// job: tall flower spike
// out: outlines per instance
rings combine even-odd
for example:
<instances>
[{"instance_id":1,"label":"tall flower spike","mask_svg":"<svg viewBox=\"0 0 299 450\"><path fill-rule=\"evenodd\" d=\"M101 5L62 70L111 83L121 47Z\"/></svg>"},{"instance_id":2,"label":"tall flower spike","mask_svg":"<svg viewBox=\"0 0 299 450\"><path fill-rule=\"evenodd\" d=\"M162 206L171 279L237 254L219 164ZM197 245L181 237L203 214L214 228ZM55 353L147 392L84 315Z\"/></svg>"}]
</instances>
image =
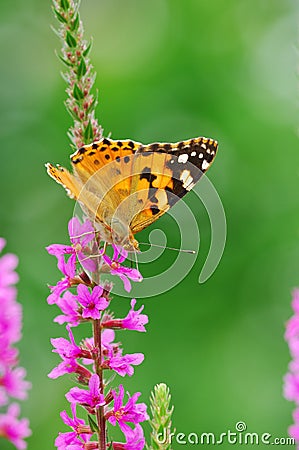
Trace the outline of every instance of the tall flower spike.
<instances>
[{"instance_id":1,"label":"tall flower spike","mask_svg":"<svg viewBox=\"0 0 299 450\"><path fill-rule=\"evenodd\" d=\"M27 392L31 385L28 381L24 380L26 373L25 369L18 366L18 351L13 345L20 340L21 336L22 318L22 309L20 304L16 300L17 291L13 285L18 281L18 276L15 270L18 263L18 258L12 254L7 254L0 257L0 302L1 306L0 323L0 406L4 406L9 405L6 412L0 412L0 437L3 437L10 441L18 450L24 450L27 446L24 439L31 435L28 419L19 419L20 409L19 405L15 403L9 404L10 398L22 400L27 398ZM0 253L5 245L5 240L0 237Z\"/></svg>"},{"instance_id":2,"label":"tall flower spike","mask_svg":"<svg viewBox=\"0 0 299 450\"><path fill-rule=\"evenodd\" d=\"M172 424L171 419L174 407L170 407L171 397L169 389L166 384L162 383L155 386L151 394L151 407L152 419L150 420L150 424L152 429L151 434L151 445L147 448L150 450L171 450L171 442Z\"/></svg>"},{"instance_id":3,"label":"tall flower spike","mask_svg":"<svg viewBox=\"0 0 299 450\"><path fill-rule=\"evenodd\" d=\"M79 148L93 141L101 139L102 135L102 130L95 116L95 111L97 104L97 98L91 93L95 78L95 74L88 55L91 48L91 43L88 43L83 37L83 27L78 10L80 1L76 0L53 0L53 9L57 19L61 23L57 33L62 42L62 55L59 56L61 60L68 69L64 74L64 78L68 85L66 90L68 97L65 103L67 109L74 121L74 125L69 129L69 136L75 149Z\"/></svg>"}]
</instances>

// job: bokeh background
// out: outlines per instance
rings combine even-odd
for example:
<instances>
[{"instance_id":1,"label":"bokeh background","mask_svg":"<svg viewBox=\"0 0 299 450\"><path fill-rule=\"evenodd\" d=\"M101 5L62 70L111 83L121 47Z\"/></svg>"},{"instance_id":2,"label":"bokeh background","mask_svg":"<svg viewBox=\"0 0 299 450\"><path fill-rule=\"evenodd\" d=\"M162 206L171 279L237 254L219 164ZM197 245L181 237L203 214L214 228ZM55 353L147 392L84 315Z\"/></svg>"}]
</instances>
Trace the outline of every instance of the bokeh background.
<instances>
[{"instance_id":1,"label":"bokeh background","mask_svg":"<svg viewBox=\"0 0 299 450\"><path fill-rule=\"evenodd\" d=\"M123 380L130 392L140 390L146 403L154 383L165 381L170 387L175 408L174 423L178 432L224 432L235 427L236 421L245 420L249 432L270 432L275 437L286 436L292 408L282 397L282 378L289 360L288 350L283 338L285 322L291 313L290 304L292 287L299 285L298 124L296 67L298 63L297 49L298 6L294 0L150 0L82 0L81 10L87 37L93 36L92 60L98 73L96 86L99 90L98 116L107 134L117 138L130 138L147 143L153 141L175 141L200 135L211 136L220 142L220 150L209 176L220 196L226 212L228 231L227 245L221 263L212 277L204 284L198 284L197 278L210 245L210 223L204 207L190 194L186 200L197 218L201 234L200 254L191 272L181 283L166 293L144 300L150 322L146 334L131 333L117 334L127 352L145 352L146 359L133 378ZM73 205L60 187L47 177L43 164L48 161L68 165L70 148L66 132L71 122L63 106L65 85L60 75L62 67L54 52L61 45L49 26L55 24L49 1L14 0L1 3L0 131L1 135L0 190L0 234L8 240L8 249L19 255L19 299L24 309L23 339L20 344L21 360L33 385L29 400L23 404L23 415L29 416L34 435L28 440L30 450L51 449L58 430L65 431L58 414L66 407L65 393L74 383L68 376L51 382L46 375L58 362L58 357L51 352L50 337L65 336L65 330L52 322L58 311L45 303L48 292L47 283L55 283L59 276L55 260L43 250L50 243L67 242L67 221L72 216ZM166 216L155 225L167 233L169 245L179 245L178 230ZM164 270L165 261L176 256L168 253L148 266L142 265L141 270L145 276ZM118 298L113 302L118 315L127 314L129 298ZM76 334L78 340L90 331L83 327ZM0 441L1 450L13 448L4 441ZM141 240L148 239L146 230Z\"/></svg>"}]
</instances>

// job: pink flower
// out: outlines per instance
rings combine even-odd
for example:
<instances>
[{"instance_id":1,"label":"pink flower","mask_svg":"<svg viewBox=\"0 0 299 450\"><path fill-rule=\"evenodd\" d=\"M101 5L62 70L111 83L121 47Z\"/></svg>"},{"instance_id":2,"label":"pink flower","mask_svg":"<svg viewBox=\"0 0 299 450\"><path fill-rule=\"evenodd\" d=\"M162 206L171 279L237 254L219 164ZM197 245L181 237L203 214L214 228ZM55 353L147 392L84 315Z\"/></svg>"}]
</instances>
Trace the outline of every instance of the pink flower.
<instances>
[{"instance_id":1,"label":"pink flower","mask_svg":"<svg viewBox=\"0 0 299 450\"><path fill-rule=\"evenodd\" d=\"M109 303L105 297L102 297L103 292L103 288L100 286L95 286L91 293L86 285L80 284L77 289L78 296L77 297L78 302L83 306L83 310L82 315L83 318L100 319L102 310L106 309Z\"/></svg>"},{"instance_id":2,"label":"pink flower","mask_svg":"<svg viewBox=\"0 0 299 450\"><path fill-rule=\"evenodd\" d=\"M120 247L113 244L112 245L114 251L112 259L106 255L103 256L103 259L108 266L110 266L110 271L111 275L117 275L123 281L124 285L124 289L129 293L131 289L131 284L129 280L141 282L143 278L139 271L136 269L125 267L120 264L126 259L127 255L127 251Z\"/></svg>"},{"instance_id":3,"label":"pink flower","mask_svg":"<svg viewBox=\"0 0 299 450\"><path fill-rule=\"evenodd\" d=\"M71 331L70 326L66 326L67 330L69 334L70 341L63 338L59 338L51 339L51 343L56 348L52 351L59 354L63 361L48 374L48 378L55 379L67 373L76 373L81 379L90 380L90 372L85 368L77 363L76 359L80 357L86 357L90 354L76 345L73 335Z\"/></svg>"},{"instance_id":4,"label":"pink flower","mask_svg":"<svg viewBox=\"0 0 299 450\"><path fill-rule=\"evenodd\" d=\"M48 378L55 379L67 373L78 373L80 367L75 358L71 359L69 358L64 360L48 374Z\"/></svg>"},{"instance_id":5,"label":"pink flower","mask_svg":"<svg viewBox=\"0 0 299 450\"><path fill-rule=\"evenodd\" d=\"M68 291L66 291L61 298L58 299L56 303L63 313L63 314L57 316L53 321L61 324L67 323L73 327L77 326L80 322L81 316L78 311L78 304L75 295Z\"/></svg>"},{"instance_id":6,"label":"pink flower","mask_svg":"<svg viewBox=\"0 0 299 450\"><path fill-rule=\"evenodd\" d=\"M71 403L78 403L85 407L89 411L93 411L101 406L105 404L104 396L101 392L100 387L100 380L98 374L93 374L89 381L89 390L81 389L77 387L72 388L66 395L67 400Z\"/></svg>"},{"instance_id":7,"label":"pink flower","mask_svg":"<svg viewBox=\"0 0 299 450\"><path fill-rule=\"evenodd\" d=\"M291 373L286 374L286 375L284 379L284 395L287 400L292 401L299 403L299 377Z\"/></svg>"},{"instance_id":8,"label":"pink flower","mask_svg":"<svg viewBox=\"0 0 299 450\"><path fill-rule=\"evenodd\" d=\"M88 442L92 433L92 432L83 419L79 419L76 415L76 405L71 403L71 407L73 418L69 417L66 411L61 412L60 416L65 424L73 429L73 432L59 433L59 435L55 441L55 445L58 449L62 450L67 449L74 445L80 448L84 448L84 443Z\"/></svg>"},{"instance_id":9,"label":"pink flower","mask_svg":"<svg viewBox=\"0 0 299 450\"><path fill-rule=\"evenodd\" d=\"M112 444L114 450L143 450L145 445L145 441L143 432L142 428L138 423L133 430L129 426L123 427L123 431L125 435L126 439L126 443L123 443L115 442Z\"/></svg>"},{"instance_id":10,"label":"pink flower","mask_svg":"<svg viewBox=\"0 0 299 450\"><path fill-rule=\"evenodd\" d=\"M0 378L0 385L5 389L7 394L12 397L22 400L27 398L27 390L30 389L31 385L28 381L24 380L26 373L25 369L21 367L17 367L13 369L6 368L5 373Z\"/></svg>"},{"instance_id":11,"label":"pink flower","mask_svg":"<svg viewBox=\"0 0 299 450\"><path fill-rule=\"evenodd\" d=\"M7 253L9 254L3 255L0 259L0 288L5 288L13 284L17 283L19 278L15 270L18 264L18 259L16 255ZM6 245L6 241L1 237L0 250L1 252Z\"/></svg>"},{"instance_id":12,"label":"pink flower","mask_svg":"<svg viewBox=\"0 0 299 450\"><path fill-rule=\"evenodd\" d=\"M147 407L145 403L136 403L141 393L135 393L132 397L128 394L129 399L125 406L123 405L124 393L124 389L122 385L119 386L119 394L117 394L115 390L112 390L112 393L114 401L114 406L112 411L107 412L106 418L114 427L117 422L122 430L122 426L128 422L135 424L142 422L149 419L146 410Z\"/></svg>"},{"instance_id":13,"label":"pink flower","mask_svg":"<svg viewBox=\"0 0 299 450\"><path fill-rule=\"evenodd\" d=\"M82 351L80 347L76 345L73 334L70 328L70 326L67 326L66 328L68 332L70 340L70 341L64 338L57 338L51 339L51 342L54 348L56 348L52 351L58 353L61 357L61 358L65 360L68 359L74 359L78 358L82 356Z\"/></svg>"},{"instance_id":14,"label":"pink flower","mask_svg":"<svg viewBox=\"0 0 299 450\"><path fill-rule=\"evenodd\" d=\"M108 328L120 328L134 330L142 332L146 331L144 325L148 323L148 315L140 314L144 307L143 305L138 311L133 310L136 304L136 299L132 299L131 304L131 309L128 314L124 319L113 319L103 322L101 326Z\"/></svg>"},{"instance_id":15,"label":"pink flower","mask_svg":"<svg viewBox=\"0 0 299 450\"><path fill-rule=\"evenodd\" d=\"M295 337L299 338L299 289L294 289L293 294L292 307L294 311L295 314L289 320L286 325L285 339L288 341L291 339Z\"/></svg>"},{"instance_id":16,"label":"pink flower","mask_svg":"<svg viewBox=\"0 0 299 450\"><path fill-rule=\"evenodd\" d=\"M49 254L53 255L57 257L57 259L61 258L64 254L72 254L76 256L84 268L93 272L97 269L97 265L96 261L87 257L95 252L98 253L97 244L95 249L88 247L91 242L95 243L94 239L95 235L94 229L90 221L86 220L82 225L77 217L73 217L69 222L68 227L69 235L72 246L59 244L53 244L45 248Z\"/></svg>"},{"instance_id":17,"label":"pink flower","mask_svg":"<svg viewBox=\"0 0 299 450\"><path fill-rule=\"evenodd\" d=\"M11 404L8 408L7 413L0 415L0 436L4 437L10 441L18 450L23 450L27 448L27 445L24 439L31 435L31 431L29 428L29 423L27 419L18 419L20 411L19 405L15 404Z\"/></svg>"},{"instance_id":18,"label":"pink flower","mask_svg":"<svg viewBox=\"0 0 299 450\"><path fill-rule=\"evenodd\" d=\"M72 254L66 262L63 255L58 258L58 269L66 276L62 280L58 281L58 283L54 286L50 286L51 294L47 297L48 304L52 304L56 303L59 299L62 293L67 289L71 287L71 280L75 277L76 271L76 255Z\"/></svg>"},{"instance_id":19,"label":"pink flower","mask_svg":"<svg viewBox=\"0 0 299 450\"><path fill-rule=\"evenodd\" d=\"M104 362L103 367L105 368L109 368L113 370L123 377L126 375L131 376L134 374L134 370L133 365L140 365L144 359L144 355L141 353L136 353L134 354L127 354L123 356L112 356Z\"/></svg>"}]
</instances>

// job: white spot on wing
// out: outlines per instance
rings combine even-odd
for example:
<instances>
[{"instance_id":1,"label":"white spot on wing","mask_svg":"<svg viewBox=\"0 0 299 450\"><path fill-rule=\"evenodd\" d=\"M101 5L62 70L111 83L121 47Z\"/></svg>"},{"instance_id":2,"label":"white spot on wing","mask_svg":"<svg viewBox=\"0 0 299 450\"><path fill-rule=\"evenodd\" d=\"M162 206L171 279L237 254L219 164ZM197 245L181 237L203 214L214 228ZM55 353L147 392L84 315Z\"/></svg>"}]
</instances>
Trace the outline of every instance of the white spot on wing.
<instances>
[{"instance_id":1,"label":"white spot on wing","mask_svg":"<svg viewBox=\"0 0 299 450\"><path fill-rule=\"evenodd\" d=\"M206 149L206 145L205 144L201 144L201 147L204 149Z\"/></svg>"},{"instance_id":2,"label":"white spot on wing","mask_svg":"<svg viewBox=\"0 0 299 450\"><path fill-rule=\"evenodd\" d=\"M180 163L186 163L188 159L188 154L181 154L180 156L179 154L178 161Z\"/></svg>"},{"instance_id":3,"label":"white spot on wing","mask_svg":"<svg viewBox=\"0 0 299 450\"><path fill-rule=\"evenodd\" d=\"M202 169L205 170L209 167L210 164L205 160L204 160L202 164Z\"/></svg>"},{"instance_id":4,"label":"white spot on wing","mask_svg":"<svg viewBox=\"0 0 299 450\"><path fill-rule=\"evenodd\" d=\"M193 182L193 177L191 175L189 170L183 170L183 172L181 174L180 179L183 183L183 187L186 189L187 189L189 185Z\"/></svg>"},{"instance_id":5,"label":"white spot on wing","mask_svg":"<svg viewBox=\"0 0 299 450\"><path fill-rule=\"evenodd\" d=\"M187 191L190 191L195 185L194 181L193 183L192 181L191 184L189 184L186 188Z\"/></svg>"},{"instance_id":6,"label":"white spot on wing","mask_svg":"<svg viewBox=\"0 0 299 450\"><path fill-rule=\"evenodd\" d=\"M199 158L203 158L203 153L201 153L197 156L199 156Z\"/></svg>"},{"instance_id":7,"label":"white spot on wing","mask_svg":"<svg viewBox=\"0 0 299 450\"><path fill-rule=\"evenodd\" d=\"M193 157L196 156L196 151L192 151L194 152L191 152L191 156Z\"/></svg>"}]
</instances>

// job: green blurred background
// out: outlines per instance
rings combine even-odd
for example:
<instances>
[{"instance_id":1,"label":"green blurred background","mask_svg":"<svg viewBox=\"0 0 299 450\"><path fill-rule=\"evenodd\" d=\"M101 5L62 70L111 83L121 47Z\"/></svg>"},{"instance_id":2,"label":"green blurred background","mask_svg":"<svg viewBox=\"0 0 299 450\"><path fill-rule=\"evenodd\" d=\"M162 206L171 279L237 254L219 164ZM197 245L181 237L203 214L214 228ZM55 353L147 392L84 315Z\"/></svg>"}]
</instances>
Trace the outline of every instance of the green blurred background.
<instances>
[{"instance_id":1,"label":"green blurred background","mask_svg":"<svg viewBox=\"0 0 299 450\"><path fill-rule=\"evenodd\" d=\"M202 244L199 258L189 275L176 287L164 294L144 301L150 321L146 334L131 333L117 334L127 352L145 352L146 359L133 378L123 380L130 392L142 391L142 400L146 402L154 384L163 380L170 386L175 407L174 424L178 432L225 432L241 420L245 421L249 431L284 436L291 421L292 406L282 398L282 378L289 360L288 350L283 338L284 324L291 313L290 304L292 287L299 285L298 166L298 99L296 74L297 56L298 5L292 0L152 0L83 0L81 10L87 37L94 36L92 59L98 73L96 85L100 93L98 115L107 135L110 131L115 138L131 138L145 143L158 140L173 141L201 135L213 137L220 142L219 153L209 175L223 202L227 217L228 237L224 256L214 275L203 285L198 285L197 278L209 246L210 224L203 206L194 212L200 224ZM66 228L73 206L60 187L47 177L44 167L46 161L68 165L70 150L66 132L71 122L63 106L65 85L60 76L62 67L54 52L61 45L49 26L55 23L49 1L25 0L1 2L1 56L0 89L1 94L0 235L7 239L9 249L20 256L19 300L24 306L24 337L20 344L21 360L33 385L29 400L23 404L23 414L30 417L33 435L28 441L30 450L50 449L59 430L66 431L59 418L59 412L66 407L65 393L74 383L68 376L51 382L46 375L58 362L58 357L51 352L50 337L65 336L65 330L52 322L58 311L46 303L47 283L55 283L59 276L54 259L43 250L48 243L67 242ZM162 218L157 225L169 233L169 245L177 244L177 230L173 231L168 218ZM120 298L114 302L117 315L127 314L129 300ZM166 257L140 269L144 273L159 272ZM76 335L78 339L90 332L82 326ZM11 449L10 445L1 440L0 449ZM191 208L194 200L191 193L187 201Z\"/></svg>"}]
</instances>

